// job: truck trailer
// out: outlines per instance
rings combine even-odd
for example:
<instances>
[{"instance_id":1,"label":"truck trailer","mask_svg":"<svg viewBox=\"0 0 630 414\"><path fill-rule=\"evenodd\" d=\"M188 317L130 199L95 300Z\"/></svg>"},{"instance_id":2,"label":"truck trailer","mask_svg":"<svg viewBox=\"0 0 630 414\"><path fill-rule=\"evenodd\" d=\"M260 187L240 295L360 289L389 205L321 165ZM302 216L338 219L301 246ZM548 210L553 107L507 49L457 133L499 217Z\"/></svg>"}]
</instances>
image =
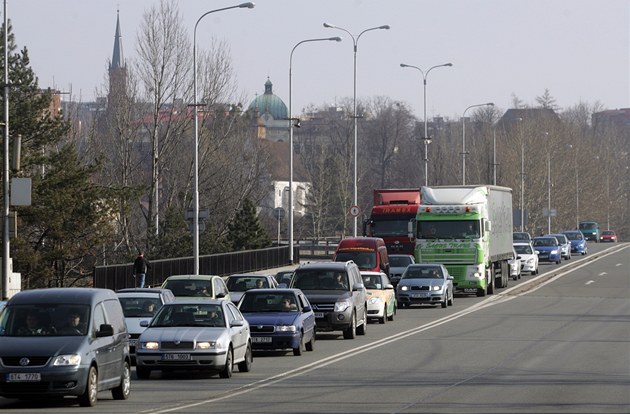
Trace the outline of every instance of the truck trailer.
<instances>
[{"instance_id":1,"label":"truck trailer","mask_svg":"<svg viewBox=\"0 0 630 414\"><path fill-rule=\"evenodd\" d=\"M508 260L512 258L512 192L510 188L486 185L465 185L461 186L421 187L421 202L417 214L415 260L419 263L440 263L445 265L453 279L455 292L482 296L493 293L495 287L506 287L509 279L509 267Z\"/></svg>"},{"instance_id":2,"label":"truck trailer","mask_svg":"<svg viewBox=\"0 0 630 414\"><path fill-rule=\"evenodd\" d=\"M420 200L420 191L418 187L413 189L373 189L373 205L369 218L364 223L363 236L378 237L383 239L389 254L403 254L414 255L415 243L415 236L408 231L410 223L414 229Z\"/></svg>"}]
</instances>

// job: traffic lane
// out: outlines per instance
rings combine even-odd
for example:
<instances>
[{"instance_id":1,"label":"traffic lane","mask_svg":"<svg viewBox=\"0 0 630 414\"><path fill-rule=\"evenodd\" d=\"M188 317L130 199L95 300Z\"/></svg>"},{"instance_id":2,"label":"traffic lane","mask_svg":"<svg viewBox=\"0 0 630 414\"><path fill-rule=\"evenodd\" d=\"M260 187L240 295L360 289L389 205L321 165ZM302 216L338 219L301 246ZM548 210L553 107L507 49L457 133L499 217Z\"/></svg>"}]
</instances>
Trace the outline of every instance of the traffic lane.
<instances>
[{"instance_id":1,"label":"traffic lane","mask_svg":"<svg viewBox=\"0 0 630 414\"><path fill-rule=\"evenodd\" d=\"M196 373L190 374L185 372L168 374L153 373L150 380L137 380L134 374L132 378L132 394L129 400L125 402L113 401L109 392L100 393L98 406L85 412L110 412L120 410L122 406L126 412L144 412L171 407L178 407L184 402L204 401L210 398L216 398L233 393L240 389L277 376L284 379L286 373L316 364L333 356L392 336L404 331L428 324L484 302L493 296L478 298L474 296L459 296L455 299L454 306L446 309L429 306L415 306L409 309L399 310L393 322L389 322L384 325L369 323L367 336L359 336L354 340L343 340L339 333L319 333L315 351L306 353L301 357L295 357L289 352L256 353L252 373L237 373L229 380L220 379L216 376ZM510 281L509 289L497 289L499 295L524 283L535 280L547 272L561 269L559 265L551 265L538 276L525 276L519 281ZM23 412L24 408L40 407L31 403L10 401L0 398L0 406L4 408L17 408L16 412ZM53 403L45 412L65 412L73 403L70 398L61 402ZM83 412L80 407L73 407L73 412ZM574 264L578 262L574 259L565 264ZM580 260L594 256L582 256Z\"/></svg>"},{"instance_id":2,"label":"traffic lane","mask_svg":"<svg viewBox=\"0 0 630 414\"><path fill-rule=\"evenodd\" d=\"M611 346L617 352L628 343L628 332L623 320L613 324L591 323L588 319L594 314L614 319L629 314L627 302L606 297L574 297L571 290L560 296L538 289L546 295L497 296L473 313L390 343L384 342L377 347L356 350L351 354L322 364L318 368L252 392L242 400L230 400L229 408L218 412L485 412L627 412L630 402L627 393L629 363L619 363L618 357L602 361L592 355L601 355ZM580 288L581 279L577 278L576 288ZM605 341L593 339L604 336Z\"/></svg>"}]
</instances>

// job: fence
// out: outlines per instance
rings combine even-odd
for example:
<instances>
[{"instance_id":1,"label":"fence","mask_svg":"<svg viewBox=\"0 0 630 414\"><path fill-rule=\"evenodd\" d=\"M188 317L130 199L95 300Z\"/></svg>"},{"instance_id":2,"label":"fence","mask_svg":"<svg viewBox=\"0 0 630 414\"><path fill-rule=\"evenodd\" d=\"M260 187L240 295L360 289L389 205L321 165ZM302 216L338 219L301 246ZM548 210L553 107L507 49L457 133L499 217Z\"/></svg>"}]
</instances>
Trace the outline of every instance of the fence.
<instances>
[{"instance_id":1,"label":"fence","mask_svg":"<svg viewBox=\"0 0 630 414\"><path fill-rule=\"evenodd\" d=\"M288 246L281 246L262 249L202 256L199 257L199 274L225 275L244 272L250 272L291 265ZM93 287L106 288L114 290L136 286L133 274L133 263L94 267L93 276ZM194 274L194 257L189 257L169 259L155 260L150 261L151 267L146 276L145 286L159 286L169 275L186 274ZM294 263L300 263L300 247L294 246Z\"/></svg>"}]
</instances>

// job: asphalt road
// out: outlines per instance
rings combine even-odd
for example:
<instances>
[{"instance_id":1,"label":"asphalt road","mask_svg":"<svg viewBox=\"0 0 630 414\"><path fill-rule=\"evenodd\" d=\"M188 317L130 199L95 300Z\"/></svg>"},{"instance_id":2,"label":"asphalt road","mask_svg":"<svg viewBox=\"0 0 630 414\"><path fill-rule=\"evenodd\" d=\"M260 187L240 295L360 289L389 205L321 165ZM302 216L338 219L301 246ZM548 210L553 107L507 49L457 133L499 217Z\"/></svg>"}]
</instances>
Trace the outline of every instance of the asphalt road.
<instances>
[{"instance_id":1,"label":"asphalt road","mask_svg":"<svg viewBox=\"0 0 630 414\"><path fill-rule=\"evenodd\" d=\"M229 381L208 375L180 373L165 375L154 372L149 380L132 379L132 393L129 401L114 401L108 391L100 393L97 407L86 409L73 405L73 400L30 402L0 399L0 406L6 413L111 413L371 413L630 413L630 252L629 245L591 245L589 255L566 261L561 265L544 264L539 276L525 276L489 297L456 297L453 308L415 307L399 310L394 321L382 325L370 323L366 335L348 341L335 334L320 334L313 351L296 358L289 352L256 353L251 373L236 373Z\"/></svg>"}]
</instances>

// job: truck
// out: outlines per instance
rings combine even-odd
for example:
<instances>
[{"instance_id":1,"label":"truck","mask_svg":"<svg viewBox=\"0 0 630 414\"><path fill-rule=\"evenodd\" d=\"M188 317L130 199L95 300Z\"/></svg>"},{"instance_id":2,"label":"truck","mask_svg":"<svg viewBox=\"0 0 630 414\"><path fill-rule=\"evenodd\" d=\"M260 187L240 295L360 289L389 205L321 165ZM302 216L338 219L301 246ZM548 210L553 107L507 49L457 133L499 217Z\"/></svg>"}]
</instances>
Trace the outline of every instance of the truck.
<instances>
[{"instance_id":1,"label":"truck","mask_svg":"<svg viewBox=\"0 0 630 414\"><path fill-rule=\"evenodd\" d=\"M421 203L417 212L415 259L417 263L440 263L445 265L453 279L455 293L474 294L481 296L494 293L495 288L507 287L509 276L509 261L513 256L512 235L512 189L505 187L486 185L463 185L459 186L421 187Z\"/></svg>"},{"instance_id":2,"label":"truck","mask_svg":"<svg viewBox=\"0 0 630 414\"><path fill-rule=\"evenodd\" d=\"M420 188L411 189L373 189L373 206L368 219L364 222L363 231L363 236L378 237L383 239L389 254L404 254L413 255L415 247L415 236L408 231L410 223L415 229L415 222L420 202Z\"/></svg>"},{"instance_id":3,"label":"truck","mask_svg":"<svg viewBox=\"0 0 630 414\"><path fill-rule=\"evenodd\" d=\"M600 240L600 230L598 222L590 220L586 221L580 221L578 227L578 228L583 235L586 240L594 240L597 244Z\"/></svg>"}]
</instances>

